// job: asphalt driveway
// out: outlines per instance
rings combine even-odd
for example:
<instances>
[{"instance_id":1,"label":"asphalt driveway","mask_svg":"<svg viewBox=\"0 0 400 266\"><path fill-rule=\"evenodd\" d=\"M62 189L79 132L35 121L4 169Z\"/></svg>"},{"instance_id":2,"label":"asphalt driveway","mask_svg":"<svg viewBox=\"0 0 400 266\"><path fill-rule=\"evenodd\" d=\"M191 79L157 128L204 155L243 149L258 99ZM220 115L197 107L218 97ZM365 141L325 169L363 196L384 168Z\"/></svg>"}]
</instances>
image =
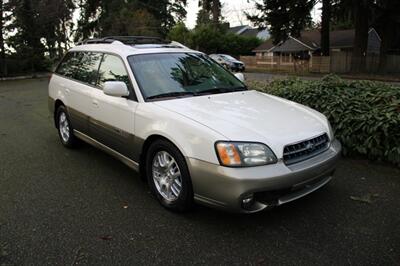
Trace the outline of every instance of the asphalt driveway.
<instances>
[{"instance_id":1,"label":"asphalt driveway","mask_svg":"<svg viewBox=\"0 0 400 266\"><path fill-rule=\"evenodd\" d=\"M270 211L251 215L236 215L201 207L187 214L174 214L163 209L149 193L146 184L140 181L137 174L115 159L87 145L75 150L62 148L47 109L47 79L0 82L0 265L102 265L167 264L180 265L201 264L300 265L400 265L400 170L388 165L353 159L341 160L334 179L328 186L300 200Z\"/></svg>"}]
</instances>

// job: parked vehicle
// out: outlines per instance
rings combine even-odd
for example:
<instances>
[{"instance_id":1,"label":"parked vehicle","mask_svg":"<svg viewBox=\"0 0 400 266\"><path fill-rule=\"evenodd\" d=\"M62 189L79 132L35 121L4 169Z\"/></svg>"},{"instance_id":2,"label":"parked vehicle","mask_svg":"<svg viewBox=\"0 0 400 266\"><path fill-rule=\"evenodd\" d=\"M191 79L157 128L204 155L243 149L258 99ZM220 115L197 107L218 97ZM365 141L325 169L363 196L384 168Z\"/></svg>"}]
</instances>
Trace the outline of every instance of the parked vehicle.
<instances>
[{"instance_id":1,"label":"parked vehicle","mask_svg":"<svg viewBox=\"0 0 400 266\"><path fill-rule=\"evenodd\" d=\"M248 89L242 81L243 76L240 72L235 76L205 55L174 42L170 43L154 38L132 37L108 37L108 38L89 40L71 49L58 66L49 83L49 105L62 144L68 148L76 146L81 139L111 154L142 174L147 180L151 190L163 206L173 211L184 211L190 209L194 202L237 212L256 212L298 199L322 187L331 180L341 149L340 143L336 140L325 116L305 106L277 97Z\"/></svg>"},{"instance_id":2,"label":"parked vehicle","mask_svg":"<svg viewBox=\"0 0 400 266\"><path fill-rule=\"evenodd\" d=\"M226 68L232 71L243 72L245 71L245 64L241 61L240 61L229 55L223 54L210 54L212 55L208 55L217 62L222 65Z\"/></svg>"}]
</instances>

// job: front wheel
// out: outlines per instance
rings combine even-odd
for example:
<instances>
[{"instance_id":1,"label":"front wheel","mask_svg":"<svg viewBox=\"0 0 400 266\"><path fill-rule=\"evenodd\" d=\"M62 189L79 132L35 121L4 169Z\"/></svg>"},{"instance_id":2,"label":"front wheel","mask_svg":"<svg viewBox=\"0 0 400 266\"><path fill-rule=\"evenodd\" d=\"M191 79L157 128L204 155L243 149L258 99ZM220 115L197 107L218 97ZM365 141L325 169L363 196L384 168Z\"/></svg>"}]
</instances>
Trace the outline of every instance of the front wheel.
<instances>
[{"instance_id":1,"label":"front wheel","mask_svg":"<svg viewBox=\"0 0 400 266\"><path fill-rule=\"evenodd\" d=\"M163 140L158 140L151 144L148 150L146 158L146 169L147 179L151 190L156 196L161 205L173 211L186 211L192 208L193 204L193 194L191 180L190 176L184 157L176 147L170 142Z\"/></svg>"}]
</instances>

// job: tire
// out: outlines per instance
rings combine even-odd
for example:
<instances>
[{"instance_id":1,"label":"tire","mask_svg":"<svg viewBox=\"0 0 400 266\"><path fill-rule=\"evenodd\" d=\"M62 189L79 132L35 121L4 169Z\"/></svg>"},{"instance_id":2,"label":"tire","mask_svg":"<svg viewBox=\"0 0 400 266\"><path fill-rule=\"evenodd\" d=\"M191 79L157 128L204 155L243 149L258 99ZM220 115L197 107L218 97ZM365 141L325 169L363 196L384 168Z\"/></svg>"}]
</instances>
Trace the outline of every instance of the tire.
<instances>
[{"instance_id":1,"label":"tire","mask_svg":"<svg viewBox=\"0 0 400 266\"><path fill-rule=\"evenodd\" d=\"M146 173L147 179L150 189L161 205L169 210L179 212L187 211L193 208L193 193L192 184L189 171L184 157L178 149L171 143L165 140L157 140L151 144L146 154Z\"/></svg>"},{"instance_id":2,"label":"tire","mask_svg":"<svg viewBox=\"0 0 400 266\"><path fill-rule=\"evenodd\" d=\"M69 116L65 107L66 106L60 105L62 106L59 106L56 112L56 123L59 137L61 142L65 147L69 148L73 148L77 146L79 142L77 138L74 136L73 132L73 128L70 121Z\"/></svg>"}]
</instances>

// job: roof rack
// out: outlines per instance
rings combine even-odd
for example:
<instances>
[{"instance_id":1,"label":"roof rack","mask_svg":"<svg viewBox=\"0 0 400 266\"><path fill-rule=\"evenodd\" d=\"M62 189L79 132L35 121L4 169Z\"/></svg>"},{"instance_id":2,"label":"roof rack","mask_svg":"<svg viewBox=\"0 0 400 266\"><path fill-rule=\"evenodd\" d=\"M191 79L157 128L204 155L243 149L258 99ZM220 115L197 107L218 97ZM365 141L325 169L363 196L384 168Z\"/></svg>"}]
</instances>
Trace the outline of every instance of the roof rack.
<instances>
[{"instance_id":1,"label":"roof rack","mask_svg":"<svg viewBox=\"0 0 400 266\"><path fill-rule=\"evenodd\" d=\"M141 36L106 36L108 37L99 38L87 39L77 43L77 45L90 44L113 43L114 41L118 41L122 43L127 45L146 44L167 44L171 43L159 37Z\"/></svg>"}]
</instances>

